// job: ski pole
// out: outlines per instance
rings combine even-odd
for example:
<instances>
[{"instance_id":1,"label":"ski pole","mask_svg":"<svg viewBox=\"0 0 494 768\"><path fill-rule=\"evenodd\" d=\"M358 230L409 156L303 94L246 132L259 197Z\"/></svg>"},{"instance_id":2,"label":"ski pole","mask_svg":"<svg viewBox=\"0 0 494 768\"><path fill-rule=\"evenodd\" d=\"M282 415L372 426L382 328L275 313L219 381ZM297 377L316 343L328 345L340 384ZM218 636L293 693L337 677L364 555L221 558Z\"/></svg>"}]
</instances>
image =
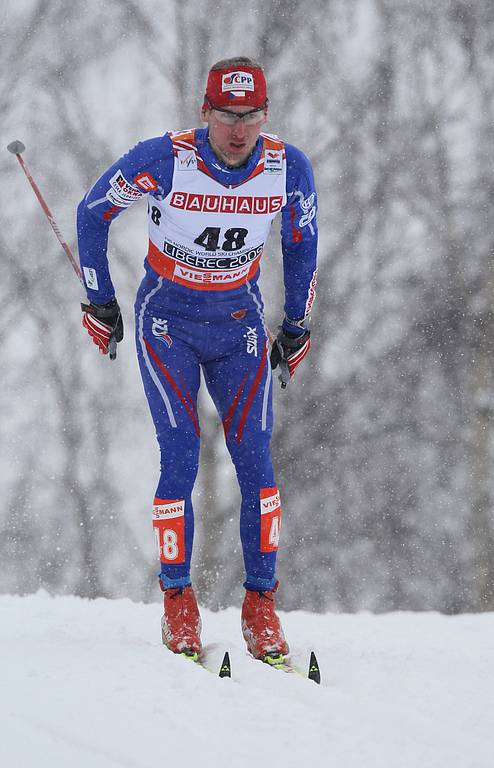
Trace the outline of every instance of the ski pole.
<instances>
[{"instance_id":1,"label":"ski pole","mask_svg":"<svg viewBox=\"0 0 494 768\"><path fill-rule=\"evenodd\" d=\"M39 188L33 178L24 160L21 156L25 149L25 145L19 140L15 140L6 147L11 153L15 155L35 194L59 242L67 256L79 280L84 288L85 287L80 268L69 246L65 240ZM116 347L117 343L112 334L108 343L108 347L110 359L114 360L116 357Z\"/></svg>"},{"instance_id":2,"label":"ski pole","mask_svg":"<svg viewBox=\"0 0 494 768\"><path fill-rule=\"evenodd\" d=\"M281 385L281 389L285 389L290 381L290 377L288 361L284 356L280 361L280 371L279 380Z\"/></svg>"},{"instance_id":3,"label":"ski pole","mask_svg":"<svg viewBox=\"0 0 494 768\"><path fill-rule=\"evenodd\" d=\"M53 216L49 208L44 199L42 194L28 169L26 164L21 155L25 149L25 145L21 141L17 140L10 143L6 148L16 156L47 218L58 240L66 254L73 268L84 288L84 284L80 268L55 221Z\"/></svg>"}]
</instances>

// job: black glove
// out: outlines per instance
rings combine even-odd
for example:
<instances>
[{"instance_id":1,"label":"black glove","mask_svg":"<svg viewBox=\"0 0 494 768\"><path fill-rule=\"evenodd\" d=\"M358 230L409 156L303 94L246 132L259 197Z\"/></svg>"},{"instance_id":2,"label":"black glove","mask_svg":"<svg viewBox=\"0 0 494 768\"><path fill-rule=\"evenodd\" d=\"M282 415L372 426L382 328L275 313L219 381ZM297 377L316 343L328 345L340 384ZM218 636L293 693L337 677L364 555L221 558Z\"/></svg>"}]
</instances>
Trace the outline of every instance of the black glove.
<instances>
[{"instance_id":1,"label":"black glove","mask_svg":"<svg viewBox=\"0 0 494 768\"><path fill-rule=\"evenodd\" d=\"M92 303L88 304L81 303L81 307L83 314L82 323L88 332L94 342L99 348L102 354L109 354L112 361L116 358L116 344L123 340L124 333L123 322L119 306L116 298L102 305L97 305Z\"/></svg>"},{"instance_id":2,"label":"black glove","mask_svg":"<svg viewBox=\"0 0 494 768\"><path fill-rule=\"evenodd\" d=\"M306 328L300 327L300 332L298 333L287 330L287 325L295 325L286 321L285 320L273 344L270 357L271 366L274 370L279 364L281 371L279 378L282 390L286 387L293 375L296 368L306 355L310 348L310 331Z\"/></svg>"}]
</instances>

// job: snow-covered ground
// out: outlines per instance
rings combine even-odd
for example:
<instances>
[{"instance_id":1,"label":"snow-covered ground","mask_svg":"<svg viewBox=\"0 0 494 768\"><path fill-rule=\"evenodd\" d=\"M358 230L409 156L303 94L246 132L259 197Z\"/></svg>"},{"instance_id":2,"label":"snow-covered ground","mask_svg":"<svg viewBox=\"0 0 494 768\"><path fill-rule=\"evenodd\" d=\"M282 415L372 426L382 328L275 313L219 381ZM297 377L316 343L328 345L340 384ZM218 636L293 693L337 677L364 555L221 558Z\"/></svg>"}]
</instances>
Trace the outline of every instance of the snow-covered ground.
<instances>
[{"instance_id":1,"label":"snow-covered ground","mask_svg":"<svg viewBox=\"0 0 494 768\"><path fill-rule=\"evenodd\" d=\"M323 679L320 686L297 675L282 674L250 659L244 651L236 608L216 613L203 610L203 637L210 667L218 667L225 648L230 651L233 679L221 679L191 662L172 655L160 643L160 605L135 604L127 600L82 600L74 597L52 598L43 592L28 597L0 596L0 648L2 671L0 688L1 764L13 768L178 768L279 768L332 766L336 768L491 768L494 764L494 614L448 617L436 614L322 615L295 612L282 615L295 660L306 658L311 648L318 654Z\"/></svg>"}]
</instances>

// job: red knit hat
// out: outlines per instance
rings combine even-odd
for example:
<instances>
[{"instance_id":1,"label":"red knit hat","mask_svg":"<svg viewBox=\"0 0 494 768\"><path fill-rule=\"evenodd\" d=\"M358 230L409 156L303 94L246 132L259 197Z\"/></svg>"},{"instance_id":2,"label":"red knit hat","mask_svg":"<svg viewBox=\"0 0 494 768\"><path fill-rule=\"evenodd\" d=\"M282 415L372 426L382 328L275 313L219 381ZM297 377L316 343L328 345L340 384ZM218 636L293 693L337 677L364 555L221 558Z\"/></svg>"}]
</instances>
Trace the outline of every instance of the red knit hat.
<instances>
[{"instance_id":1,"label":"red knit hat","mask_svg":"<svg viewBox=\"0 0 494 768\"><path fill-rule=\"evenodd\" d=\"M203 109L214 107L226 108L236 106L248 106L252 108L262 108L267 106L266 80L262 69L246 65L240 65L236 67L227 67L223 69L214 69L209 72L204 100Z\"/></svg>"}]
</instances>

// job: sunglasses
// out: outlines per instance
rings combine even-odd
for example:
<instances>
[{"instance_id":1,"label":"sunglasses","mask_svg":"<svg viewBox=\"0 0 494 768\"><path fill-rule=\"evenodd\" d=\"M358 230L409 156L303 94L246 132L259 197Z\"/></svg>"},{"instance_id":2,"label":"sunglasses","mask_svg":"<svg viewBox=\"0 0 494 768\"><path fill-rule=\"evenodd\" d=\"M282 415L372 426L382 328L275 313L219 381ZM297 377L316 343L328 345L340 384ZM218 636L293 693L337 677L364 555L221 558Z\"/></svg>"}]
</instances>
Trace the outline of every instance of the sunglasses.
<instances>
[{"instance_id":1,"label":"sunglasses","mask_svg":"<svg viewBox=\"0 0 494 768\"><path fill-rule=\"evenodd\" d=\"M265 115L265 108L256 108L244 113L237 113L230 110L211 106L211 111L217 113L216 116L219 122L225 125L233 126L242 121L247 125L255 125L261 122Z\"/></svg>"}]
</instances>

